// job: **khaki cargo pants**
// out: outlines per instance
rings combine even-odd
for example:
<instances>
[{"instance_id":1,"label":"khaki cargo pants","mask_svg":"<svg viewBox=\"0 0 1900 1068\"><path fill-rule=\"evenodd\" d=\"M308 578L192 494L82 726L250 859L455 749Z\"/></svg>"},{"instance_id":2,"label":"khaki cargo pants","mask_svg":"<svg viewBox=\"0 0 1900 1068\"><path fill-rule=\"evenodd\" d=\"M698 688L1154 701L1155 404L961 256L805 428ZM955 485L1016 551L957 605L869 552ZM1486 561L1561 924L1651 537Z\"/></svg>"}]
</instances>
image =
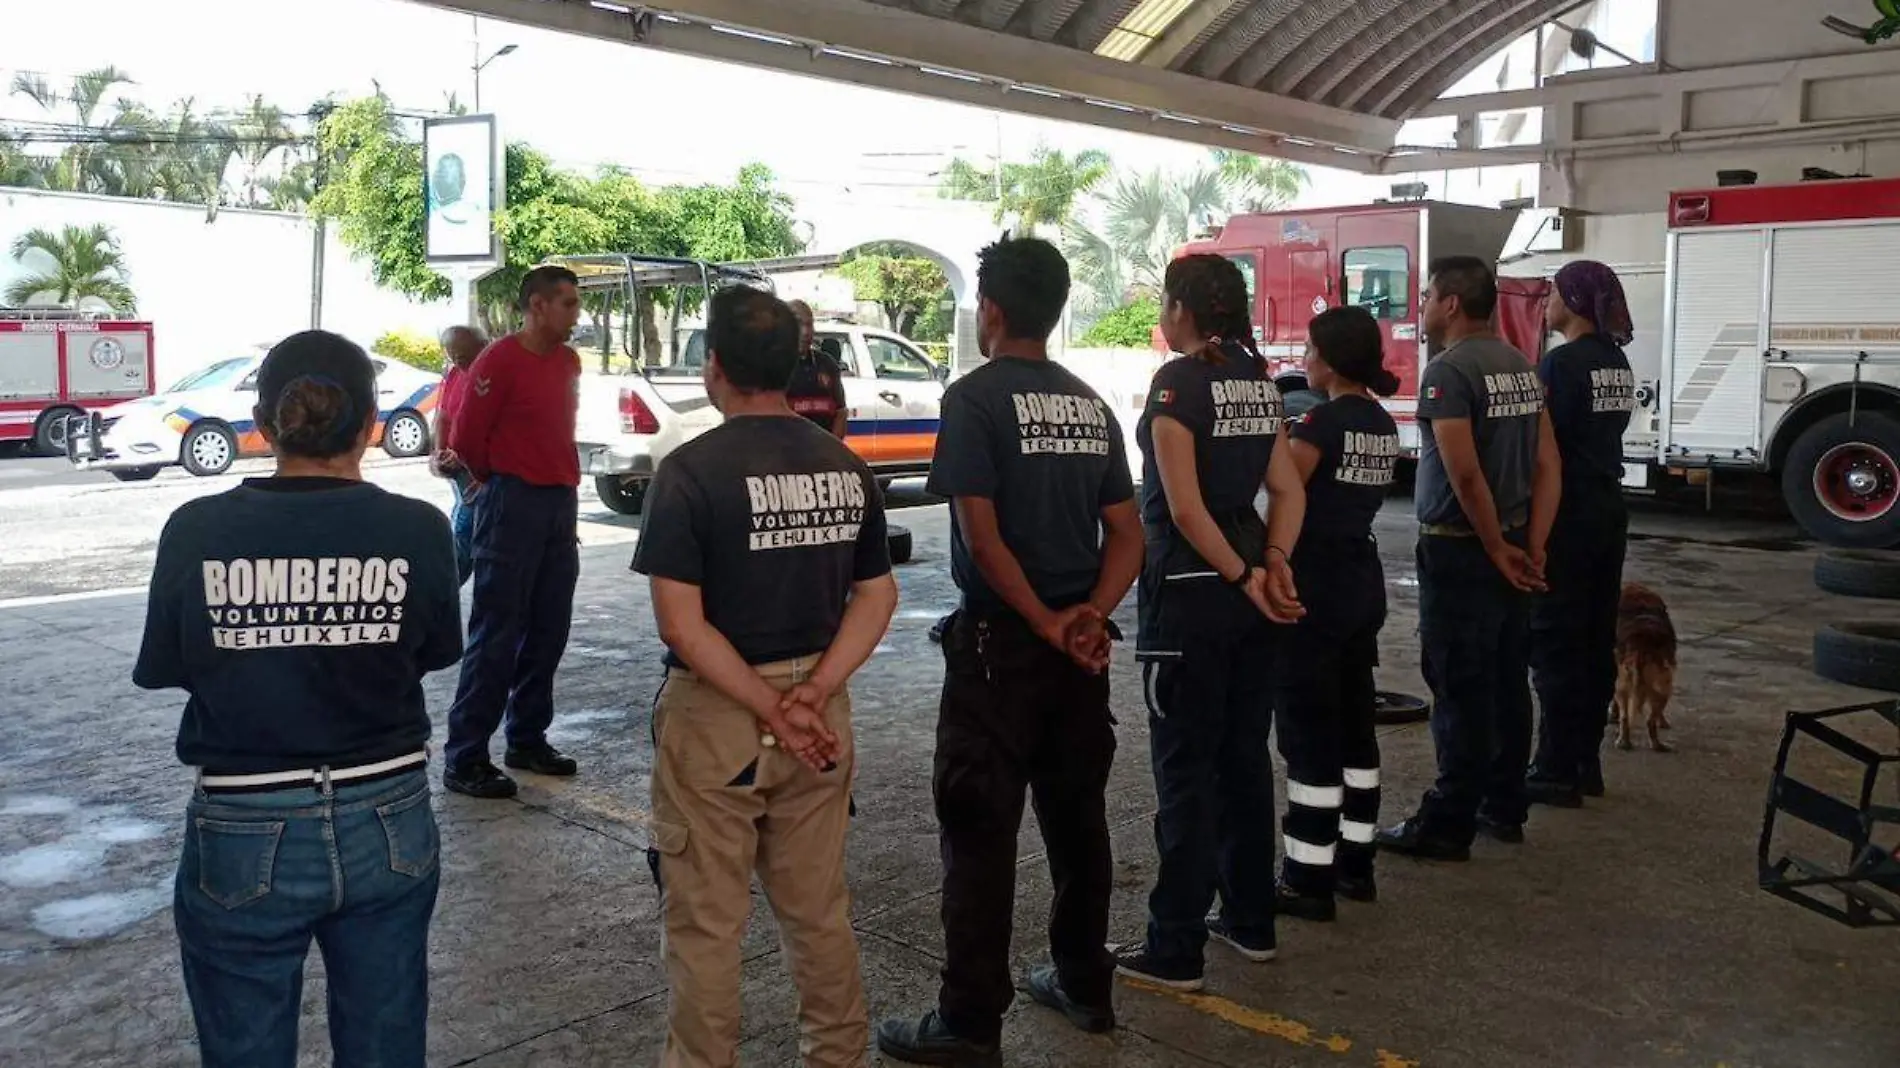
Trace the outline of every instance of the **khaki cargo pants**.
<instances>
[{"instance_id":1,"label":"khaki cargo pants","mask_svg":"<svg viewBox=\"0 0 1900 1068\"><path fill-rule=\"evenodd\" d=\"M855 756L848 694L839 693L825 712L845 747L836 769L822 775L778 748L765 749L753 714L689 672L677 669L668 673L654 711L656 758L652 779L653 843L661 855L663 950L670 991L669 1024L662 1068L733 1068L741 1034L741 945L749 920L752 875L756 872L780 927L783 950L799 995L803 1060L807 1068L860 1068L865 1064L869 1026L844 870L844 850ZM756 667L771 684L785 690L816 667L816 656Z\"/></svg>"}]
</instances>

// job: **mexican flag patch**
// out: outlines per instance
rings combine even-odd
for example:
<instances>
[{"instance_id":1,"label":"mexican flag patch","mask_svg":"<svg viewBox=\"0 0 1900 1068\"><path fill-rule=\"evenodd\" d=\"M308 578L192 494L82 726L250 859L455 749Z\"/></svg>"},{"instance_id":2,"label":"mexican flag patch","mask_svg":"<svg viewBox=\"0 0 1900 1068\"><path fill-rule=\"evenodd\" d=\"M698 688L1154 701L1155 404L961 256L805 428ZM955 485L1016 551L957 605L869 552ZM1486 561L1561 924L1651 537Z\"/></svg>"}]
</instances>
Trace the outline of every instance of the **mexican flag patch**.
<instances>
[{"instance_id":1,"label":"mexican flag patch","mask_svg":"<svg viewBox=\"0 0 1900 1068\"><path fill-rule=\"evenodd\" d=\"M1428 386L1425 391L1425 398L1429 400L1434 400L1439 398L1441 391L1439 387L1435 386Z\"/></svg>"},{"instance_id":2,"label":"mexican flag patch","mask_svg":"<svg viewBox=\"0 0 1900 1068\"><path fill-rule=\"evenodd\" d=\"M1154 397L1156 403L1164 405L1171 404L1175 396L1175 392L1170 389L1162 389L1155 392Z\"/></svg>"}]
</instances>

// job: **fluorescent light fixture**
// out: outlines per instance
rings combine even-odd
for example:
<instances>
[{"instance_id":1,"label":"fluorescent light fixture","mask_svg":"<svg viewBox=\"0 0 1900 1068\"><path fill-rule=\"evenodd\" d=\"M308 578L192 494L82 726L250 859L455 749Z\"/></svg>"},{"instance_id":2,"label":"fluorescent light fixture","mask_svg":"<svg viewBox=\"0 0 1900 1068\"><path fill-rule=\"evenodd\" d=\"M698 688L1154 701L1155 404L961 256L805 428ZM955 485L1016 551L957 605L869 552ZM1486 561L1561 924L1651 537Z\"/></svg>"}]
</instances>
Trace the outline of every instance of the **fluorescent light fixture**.
<instances>
[{"instance_id":1,"label":"fluorescent light fixture","mask_svg":"<svg viewBox=\"0 0 1900 1068\"><path fill-rule=\"evenodd\" d=\"M1159 112L1154 116L1158 119L1182 124L1193 125L1201 125L1200 120L1184 116L1163 112Z\"/></svg>"},{"instance_id":2,"label":"fluorescent light fixture","mask_svg":"<svg viewBox=\"0 0 1900 1068\"><path fill-rule=\"evenodd\" d=\"M1009 87L1009 91L1026 93L1056 99L1060 99L1063 95L1054 91L1030 85L1018 84Z\"/></svg>"},{"instance_id":3,"label":"fluorescent light fixture","mask_svg":"<svg viewBox=\"0 0 1900 1068\"><path fill-rule=\"evenodd\" d=\"M841 49L827 47L821 50L823 54L845 59L889 67L897 65L892 61L882 57Z\"/></svg>"},{"instance_id":4,"label":"fluorescent light fixture","mask_svg":"<svg viewBox=\"0 0 1900 1068\"><path fill-rule=\"evenodd\" d=\"M1285 137L1284 143L1290 145L1301 147L1315 147L1316 143L1312 141L1301 138L1293 137Z\"/></svg>"},{"instance_id":5,"label":"fluorescent light fixture","mask_svg":"<svg viewBox=\"0 0 1900 1068\"><path fill-rule=\"evenodd\" d=\"M951 79L971 83L981 83L982 79L973 75L936 68L925 67L919 69L923 74Z\"/></svg>"},{"instance_id":6,"label":"fluorescent light fixture","mask_svg":"<svg viewBox=\"0 0 1900 1068\"><path fill-rule=\"evenodd\" d=\"M1259 136L1261 132L1256 130L1232 125L1224 125L1220 128L1226 132L1246 136Z\"/></svg>"},{"instance_id":7,"label":"fluorescent light fixture","mask_svg":"<svg viewBox=\"0 0 1900 1068\"><path fill-rule=\"evenodd\" d=\"M1090 105L1109 110L1127 113L1132 113L1138 109L1127 105L1092 98L1088 98L1084 102Z\"/></svg>"},{"instance_id":8,"label":"fluorescent light fixture","mask_svg":"<svg viewBox=\"0 0 1900 1068\"><path fill-rule=\"evenodd\" d=\"M725 35L777 45L789 47L795 46L796 42L783 38L727 26L714 24L710 28L714 31Z\"/></svg>"},{"instance_id":9,"label":"fluorescent light fixture","mask_svg":"<svg viewBox=\"0 0 1900 1068\"><path fill-rule=\"evenodd\" d=\"M1194 4L1195 0L1141 0L1127 16L1109 33L1095 50L1096 54L1121 61L1134 61L1154 43Z\"/></svg>"},{"instance_id":10,"label":"fluorescent light fixture","mask_svg":"<svg viewBox=\"0 0 1900 1068\"><path fill-rule=\"evenodd\" d=\"M618 14L631 14L631 8L617 3L611 3L604 0L592 0L591 5L594 8Z\"/></svg>"}]
</instances>

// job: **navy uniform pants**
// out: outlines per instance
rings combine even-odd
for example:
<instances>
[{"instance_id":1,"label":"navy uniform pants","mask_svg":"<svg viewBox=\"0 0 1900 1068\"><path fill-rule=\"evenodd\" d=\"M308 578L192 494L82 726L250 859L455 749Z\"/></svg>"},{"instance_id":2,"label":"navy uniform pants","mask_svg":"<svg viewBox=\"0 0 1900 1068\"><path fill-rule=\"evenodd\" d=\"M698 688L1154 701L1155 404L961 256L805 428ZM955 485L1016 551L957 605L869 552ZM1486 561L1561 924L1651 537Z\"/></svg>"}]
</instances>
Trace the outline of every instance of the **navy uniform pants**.
<instances>
[{"instance_id":1,"label":"navy uniform pants","mask_svg":"<svg viewBox=\"0 0 1900 1068\"><path fill-rule=\"evenodd\" d=\"M1568 786L1601 785L1600 748L1616 683L1615 640L1629 517L1620 486L1614 483L1567 484L1550 542L1547 572L1549 592L1537 599L1532 619L1531 663L1541 714L1533 777Z\"/></svg>"},{"instance_id":2,"label":"navy uniform pants","mask_svg":"<svg viewBox=\"0 0 1900 1068\"><path fill-rule=\"evenodd\" d=\"M1202 965L1207 937L1206 917L1219 891L1222 922L1243 940L1272 942L1274 919L1271 756L1273 628L1242 592L1211 576L1162 578L1149 571L1142 579L1142 670L1158 805L1153 825L1160 870L1149 898L1146 946L1156 958L1189 966Z\"/></svg>"},{"instance_id":3,"label":"navy uniform pants","mask_svg":"<svg viewBox=\"0 0 1900 1068\"><path fill-rule=\"evenodd\" d=\"M1376 667L1379 661L1378 639L1387 613L1384 577L1375 541L1302 543L1294 555L1295 580L1310 613L1295 626L1283 628L1276 706L1279 746L1287 768L1287 807L1283 822L1284 878L1290 888L1308 896L1331 896L1336 872L1361 880L1372 877L1376 823L1380 805L1380 755L1376 732Z\"/></svg>"},{"instance_id":4,"label":"navy uniform pants","mask_svg":"<svg viewBox=\"0 0 1900 1068\"><path fill-rule=\"evenodd\" d=\"M1471 842L1480 810L1492 822L1515 826L1524 823L1528 807L1525 784L1532 729L1532 704L1528 677L1530 597L1511 586L1491 562L1478 538L1421 534L1417 545L1422 672L1434 699L1430 722L1437 755L1438 776L1418 810L1424 835L1453 843ZM1522 528L1506 535L1515 545L1526 544Z\"/></svg>"},{"instance_id":5,"label":"navy uniform pants","mask_svg":"<svg viewBox=\"0 0 1900 1068\"><path fill-rule=\"evenodd\" d=\"M505 723L509 748L532 748L544 744L553 716L553 682L568 639L578 571L577 496L573 486L534 486L515 477L497 474L490 479L476 499L473 544L474 567L469 629L456 697L450 712L446 759L448 767L465 768L488 759L492 735Z\"/></svg>"}]
</instances>

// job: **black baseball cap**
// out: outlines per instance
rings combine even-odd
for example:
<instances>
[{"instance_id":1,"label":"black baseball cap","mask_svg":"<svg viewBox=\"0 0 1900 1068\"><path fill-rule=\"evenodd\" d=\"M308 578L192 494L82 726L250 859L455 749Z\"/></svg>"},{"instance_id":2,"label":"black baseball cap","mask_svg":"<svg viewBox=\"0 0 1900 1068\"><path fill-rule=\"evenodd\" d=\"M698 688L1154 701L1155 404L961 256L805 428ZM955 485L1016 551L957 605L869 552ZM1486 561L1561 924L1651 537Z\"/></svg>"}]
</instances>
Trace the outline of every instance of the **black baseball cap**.
<instances>
[{"instance_id":1,"label":"black baseball cap","mask_svg":"<svg viewBox=\"0 0 1900 1068\"><path fill-rule=\"evenodd\" d=\"M339 390L349 402L321 435L324 444L337 446L319 453L340 452L352 442L376 407L376 374L369 357L360 346L339 335L318 329L291 335L270 349L258 371L258 418L276 430L279 405L287 389L306 380Z\"/></svg>"}]
</instances>

